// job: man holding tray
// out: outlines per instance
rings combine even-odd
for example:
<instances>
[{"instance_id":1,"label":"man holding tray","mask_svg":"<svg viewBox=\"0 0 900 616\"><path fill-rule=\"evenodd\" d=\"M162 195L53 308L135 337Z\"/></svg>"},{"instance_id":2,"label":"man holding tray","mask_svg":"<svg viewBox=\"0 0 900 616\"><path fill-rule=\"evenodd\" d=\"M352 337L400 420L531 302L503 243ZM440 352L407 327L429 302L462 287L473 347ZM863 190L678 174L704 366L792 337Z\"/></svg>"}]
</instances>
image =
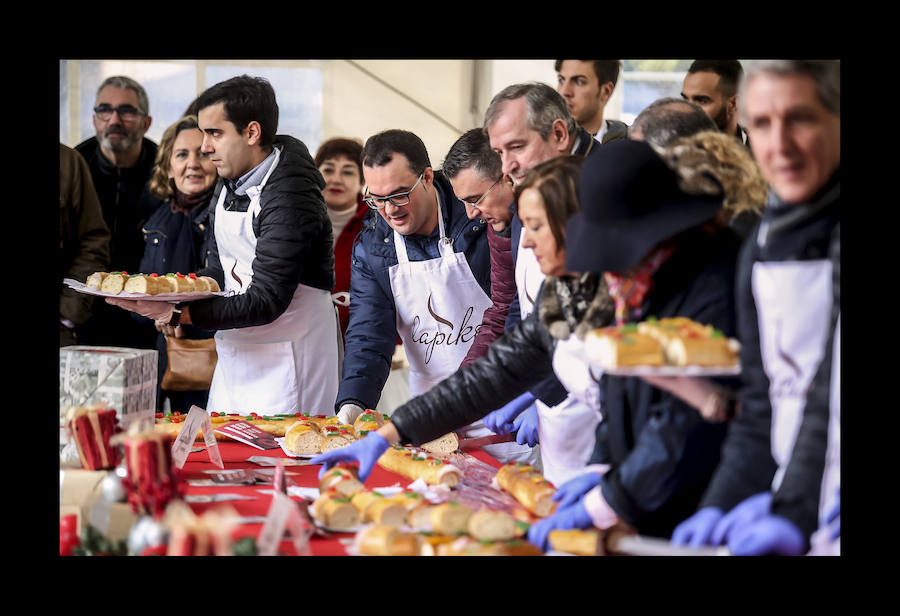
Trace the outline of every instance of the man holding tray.
<instances>
[{"instance_id":1,"label":"man holding tray","mask_svg":"<svg viewBox=\"0 0 900 616\"><path fill-rule=\"evenodd\" d=\"M321 194L324 182L304 144L291 136L277 135L278 109L274 91L266 80L242 75L214 85L201 94L196 101L200 129L204 134L201 151L208 156L225 182L210 219L212 230L207 268L196 274L213 276L228 294L181 304L108 298L107 302L139 313L167 326L168 335L178 335L178 326L184 323L215 331L218 360L210 391L207 411L284 413L297 411L331 414L337 392L339 335L336 312L329 293L335 281L331 226Z\"/></svg>"}]
</instances>

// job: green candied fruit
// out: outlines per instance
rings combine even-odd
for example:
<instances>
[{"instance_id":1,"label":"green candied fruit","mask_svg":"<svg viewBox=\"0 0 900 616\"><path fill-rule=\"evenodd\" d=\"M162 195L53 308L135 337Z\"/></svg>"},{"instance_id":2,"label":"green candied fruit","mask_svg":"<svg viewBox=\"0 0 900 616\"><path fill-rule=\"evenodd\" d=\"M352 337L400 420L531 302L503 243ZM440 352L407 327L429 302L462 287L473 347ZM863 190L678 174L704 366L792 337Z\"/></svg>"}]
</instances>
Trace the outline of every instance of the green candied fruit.
<instances>
[{"instance_id":1,"label":"green candied fruit","mask_svg":"<svg viewBox=\"0 0 900 616\"><path fill-rule=\"evenodd\" d=\"M167 272L166 277L173 277L174 279L175 275L174 273L168 273Z\"/></svg>"},{"instance_id":2,"label":"green candied fruit","mask_svg":"<svg viewBox=\"0 0 900 616\"><path fill-rule=\"evenodd\" d=\"M724 336L723 332L718 329L714 329L712 334L712 338L724 338Z\"/></svg>"},{"instance_id":3,"label":"green candied fruit","mask_svg":"<svg viewBox=\"0 0 900 616\"><path fill-rule=\"evenodd\" d=\"M515 525L519 528L527 531L530 527L531 526L529 523L522 521L516 521Z\"/></svg>"},{"instance_id":4,"label":"green candied fruit","mask_svg":"<svg viewBox=\"0 0 900 616\"><path fill-rule=\"evenodd\" d=\"M433 465L438 466L436 465L441 465L445 462L443 460L435 458L433 462Z\"/></svg>"},{"instance_id":5,"label":"green candied fruit","mask_svg":"<svg viewBox=\"0 0 900 616\"><path fill-rule=\"evenodd\" d=\"M653 316L650 316L646 318L645 321L649 323L654 323L658 321L657 317Z\"/></svg>"},{"instance_id":6,"label":"green candied fruit","mask_svg":"<svg viewBox=\"0 0 900 616\"><path fill-rule=\"evenodd\" d=\"M629 324L624 325L621 331L624 333L629 333L638 331L637 330L637 325L633 323L629 323Z\"/></svg>"},{"instance_id":7,"label":"green candied fruit","mask_svg":"<svg viewBox=\"0 0 900 616\"><path fill-rule=\"evenodd\" d=\"M332 497L332 501L340 503L350 503L350 499L349 498L341 497Z\"/></svg>"}]
</instances>

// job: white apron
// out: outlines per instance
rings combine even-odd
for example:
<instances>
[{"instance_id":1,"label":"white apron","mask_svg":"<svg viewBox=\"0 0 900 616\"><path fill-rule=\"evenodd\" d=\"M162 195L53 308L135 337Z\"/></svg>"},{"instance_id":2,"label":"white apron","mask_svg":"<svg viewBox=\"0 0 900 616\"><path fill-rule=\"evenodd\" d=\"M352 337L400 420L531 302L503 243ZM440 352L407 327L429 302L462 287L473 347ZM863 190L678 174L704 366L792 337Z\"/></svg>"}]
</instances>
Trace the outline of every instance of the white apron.
<instances>
[{"instance_id":1,"label":"white apron","mask_svg":"<svg viewBox=\"0 0 900 616\"><path fill-rule=\"evenodd\" d=\"M491 306L491 300L474 277L463 253L454 252L445 232L440 200L438 198L439 248L441 257L422 261L409 261L404 237L394 230L394 243L399 264L390 267L389 276L397 314L397 331L402 340L409 364L409 388L411 398L423 394L445 378L456 372L469 350L481 323L484 311ZM499 460L510 451L530 448L513 443L485 446L486 451ZM492 434L480 420L458 431L462 437L471 438Z\"/></svg>"},{"instance_id":2,"label":"white apron","mask_svg":"<svg viewBox=\"0 0 900 616\"><path fill-rule=\"evenodd\" d=\"M826 346L832 307L832 263L826 259L813 261L763 262L754 263L751 279L758 316L762 364L770 382L769 394L772 410L771 443L773 457L778 467L772 485L773 493L780 485L787 465L790 459L806 402L806 393L822 359Z\"/></svg>"},{"instance_id":3,"label":"white apron","mask_svg":"<svg viewBox=\"0 0 900 616\"><path fill-rule=\"evenodd\" d=\"M829 408L829 422L825 466L821 485L819 515L819 529L810 537L811 555L840 555L840 537L831 540L832 525L827 523L827 518L837 501L837 490L840 486L840 430L840 315L839 313L835 330L832 357L832 367Z\"/></svg>"},{"instance_id":4,"label":"white apron","mask_svg":"<svg viewBox=\"0 0 900 616\"><path fill-rule=\"evenodd\" d=\"M338 335L337 314L329 292L300 284L284 313L270 324L218 331L215 335L218 359L211 385L207 407L208 412L271 413L308 412L312 414L332 414L338 386ZM224 209L225 189L216 205L215 236L225 277L225 290L235 294L246 292L253 278L252 263L255 256L257 239L252 228L253 218L260 212L260 192L281 158L277 147L275 160L260 184L246 190L251 202L246 212L231 212Z\"/></svg>"},{"instance_id":5,"label":"white apron","mask_svg":"<svg viewBox=\"0 0 900 616\"><path fill-rule=\"evenodd\" d=\"M587 364L583 352L583 344L571 335L568 341L559 341L553 359L554 371L570 395L558 405L550 407L538 399L536 403L539 421L539 448L543 475L557 486L577 475L582 473L593 451L596 425L600 421L599 406L599 392L597 383L589 378ZM515 272L521 316L523 320L533 312L540 287L546 277L542 272L532 249L523 247L524 229L519 241ZM595 403L592 407L578 396L593 396ZM583 384L577 384L579 379L588 379Z\"/></svg>"},{"instance_id":6,"label":"white apron","mask_svg":"<svg viewBox=\"0 0 900 616\"><path fill-rule=\"evenodd\" d=\"M553 357L553 367L557 377L570 394L564 401L553 407L548 407L539 402L540 425L539 430L544 475L557 486L578 475L582 474L594 450L596 428L601 419L599 391L599 374L593 373L584 353L584 342L572 335L566 340L558 342Z\"/></svg>"}]
</instances>

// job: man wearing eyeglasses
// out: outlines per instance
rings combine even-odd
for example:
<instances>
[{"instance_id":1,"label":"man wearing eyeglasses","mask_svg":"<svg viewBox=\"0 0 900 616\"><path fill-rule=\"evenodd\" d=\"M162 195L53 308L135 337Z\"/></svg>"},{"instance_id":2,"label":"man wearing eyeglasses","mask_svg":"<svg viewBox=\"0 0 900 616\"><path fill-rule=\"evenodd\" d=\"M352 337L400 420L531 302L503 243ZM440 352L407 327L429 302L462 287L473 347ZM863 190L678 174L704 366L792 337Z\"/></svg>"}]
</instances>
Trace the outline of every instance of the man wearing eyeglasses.
<instances>
[{"instance_id":1,"label":"man wearing eyeglasses","mask_svg":"<svg viewBox=\"0 0 900 616\"><path fill-rule=\"evenodd\" d=\"M74 147L88 161L95 187L98 193L106 222L112 233L111 268L136 273L143 254L144 241L140 226L147 218L141 207L150 207L151 201L140 202L155 161L158 145L144 136L151 124L152 119L149 113L149 101L145 90L139 83L126 76L113 76L104 80L97 91L93 119L96 135Z\"/></svg>"},{"instance_id":2,"label":"man wearing eyeglasses","mask_svg":"<svg viewBox=\"0 0 900 616\"><path fill-rule=\"evenodd\" d=\"M378 215L369 217L355 244L351 265L350 312L342 377L335 406L341 420L351 424L364 409L376 407L388 375L397 336L401 337L410 367L410 396L420 395L457 370L477 335L485 310L490 307L490 258L484 220L471 219L443 172L433 170L424 144L418 136L404 130L387 130L368 139L363 151L363 168L365 180L364 200ZM507 449L530 451L513 443L503 443L488 451L499 459L516 459L504 455ZM490 434L485 428L473 424L461 434L470 437Z\"/></svg>"},{"instance_id":3,"label":"man wearing eyeglasses","mask_svg":"<svg viewBox=\"0 0 900 616\"><path fill-rule=\"evenodd\" d=\"M110 246L110 270L138 273L145 246L142 227L158 205L145 189L153 169L158 147L156 143L144 136L152 122L146 90L136 81L126 76L113 76L105 79L98 88L94 107L93 122L96 134L74 147L87 161L102 209L104 219L111 233ZM93 318L84 325L79 335L84 344L106 344L129 347L155 348L156 331L151 327L143 328L123 313L99 306Z\"/></svg>"},{"instance_id":4,"label":"man wearing eyeglasses","mask_svg":"<svg viewBox=\"0 0 900 616\"><path fill-rule=\"evenodd\" d=\"M488 137L480 127L465 132L451 147L442 163L442 171L449 180L455 194L466 206L466 213L470 220L484 220L488 225L487 233L490 250L491 274L491 295L492 305L484 313L481 327L461 366L465 366L486 353L491 343L503 333L510 304L516 293L515 279L511 251L511 223L513 215L509 205L513 202L512 182L502 173L500 157L491 148Z\"/></svg>"}]
</instances>

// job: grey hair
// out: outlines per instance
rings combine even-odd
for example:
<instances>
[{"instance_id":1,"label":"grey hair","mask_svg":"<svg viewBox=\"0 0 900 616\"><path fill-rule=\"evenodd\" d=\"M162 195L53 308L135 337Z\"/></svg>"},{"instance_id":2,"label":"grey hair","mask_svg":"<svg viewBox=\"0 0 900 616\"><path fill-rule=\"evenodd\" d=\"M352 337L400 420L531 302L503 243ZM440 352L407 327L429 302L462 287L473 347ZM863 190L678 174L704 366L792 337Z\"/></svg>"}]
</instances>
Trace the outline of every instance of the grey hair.
<instances>
[{"instance_id":1,"label":"grey hair","mask_svg":"<svg viewBox=\"0 0 900 616\"><path fill-rule=\"evenodd\" d=\"M148 116L150 112L148 96L144 88L135 80L126 76L112 76L105 79L100 85L97 90L97 98L99 98L100 93L105 87L110 86L122 89L129 89L135 91L138 97L138 105L143 115Z\"/></svg>"},{"instance_id":2,"label":"grey hair","mask_svg":"<svg viewBox=\"0 0 900 616\"><path fill-rule=\"evenodd\" d=\"M666 148L677 139L693 135L702 131L711 130L718 130L715 124L699 105L683 99L674 97L665 97L656 100L641 111L632 123L628 131L629 138L635 138L636 133L645 141L657 148Z\"/></svg>"},{"instance_id":3,"label":"grey hair","mask_svg":"<svg viewBox=\"0 0 900 616\"><path fill-rule=\"evenodd\" d=\"M452 179L465 169L472 168L481 179L493 181L502 176L502 162L500 156L491 148L489 139L482 128L474 128L464 133L451 147L442 164L442 170L447 179Z\"/></svg>"},{"instance_id":4,"label":"grey hair","mask_svg":"<svg viewBox=\"0 0 900 616\"><path fill-rule=\"evenodd\" d=\"M575 135L577 128L576 121L571 115L564 99L555 89L546 84L538 82L528 82L508 86L495 95L485 113L484 129L487 130L496 120L506 102L524 97L526 102L527 114L526 120L528 128L539 133L542 139L546 141L551 132L553 123L557 120L563 120L570 136Z\"/></svg>"},{"instance_id":5,"label":"grey hair","mask_svg":"<svg viewBox=\"0 0 900 616\"><path fill-rule=\"evenodd\" d=\"M746 122L745 94L749 82L754 78L762 74L769 73L779 75L804 75L810 77L815 84L818 97L826 109L839 117L840 113L840 60L758 60L747 63L739 89L738 103L739 115L742 124Z\"/></svg>"}]
</instances>

